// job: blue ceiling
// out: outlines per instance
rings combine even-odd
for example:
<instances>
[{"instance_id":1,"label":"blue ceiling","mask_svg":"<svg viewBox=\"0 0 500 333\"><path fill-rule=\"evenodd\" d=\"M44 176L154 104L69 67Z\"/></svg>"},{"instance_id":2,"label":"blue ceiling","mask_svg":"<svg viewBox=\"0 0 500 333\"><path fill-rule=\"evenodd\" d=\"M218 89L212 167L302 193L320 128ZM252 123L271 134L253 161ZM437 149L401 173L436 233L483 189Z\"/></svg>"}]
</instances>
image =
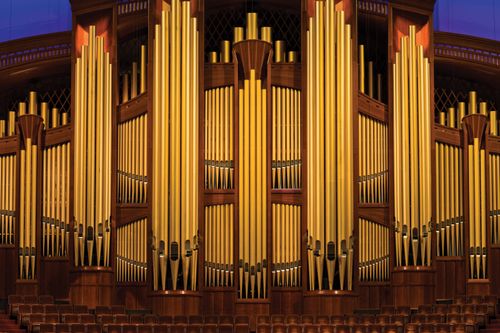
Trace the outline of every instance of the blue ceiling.
<instances>
[{"instance_id":1,"label":"blue ceiling","mask_svg":"<svg viewBox=\"0 0 500 333\"><path fill-rule=\"evenodd\" d=\"M71 12L69 0L0 0L0 42L41 34L62 31L71 30ZM435 30L442 31L461 33L500 41L500 0L437 0L435 10Z\"/></svg>"}]
</instances>

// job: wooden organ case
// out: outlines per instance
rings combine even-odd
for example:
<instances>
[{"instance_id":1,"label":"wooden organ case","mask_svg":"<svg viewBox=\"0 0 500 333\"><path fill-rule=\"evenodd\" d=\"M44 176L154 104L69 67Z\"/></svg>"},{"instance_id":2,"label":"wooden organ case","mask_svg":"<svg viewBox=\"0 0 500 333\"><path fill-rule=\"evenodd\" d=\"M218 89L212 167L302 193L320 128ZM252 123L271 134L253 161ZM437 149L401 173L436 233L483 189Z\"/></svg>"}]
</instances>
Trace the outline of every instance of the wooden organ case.
<instances>
[{"instance_id":1,"label":"wooden organ case","mask_svg":"<svg viewBox=\"0 0 500 333\"><path fill-rule=\"evenodd\" d=\"M230 4L221 0L134 0L129 2L72 0L73 29L64 58L71 77L71 108L62 113L34 92L26 93L0 124L0 200L0 263L12 267L12 272L0 273L0 299L10 293L29 294L47 293L92 307L120 303L135 309L151 308L154 313L165 315L249 315L253 329L257 315L280 314L338 315L363 307L416 306L459 295L491 294L498 289L500 260L500 147L497 114L488 96L472 91L454 101L447 99L436 106L435 72L449 65L450 59L465 64L445 46L446 36L433 32L433 1L310 0L294 1L288 13L295 16L296 43L287 44L286 32L266 9L285 10L285 1L273 0L268 4L240 1ZM119 44L136 29L144 33L132 60L125 60ZM380 47L369 41L371 21L386 35ZM227 19L223 32L213 31L217 16ZM499 71L483 62L469 66L473 69Z\"/></svg>"}]
</instances>

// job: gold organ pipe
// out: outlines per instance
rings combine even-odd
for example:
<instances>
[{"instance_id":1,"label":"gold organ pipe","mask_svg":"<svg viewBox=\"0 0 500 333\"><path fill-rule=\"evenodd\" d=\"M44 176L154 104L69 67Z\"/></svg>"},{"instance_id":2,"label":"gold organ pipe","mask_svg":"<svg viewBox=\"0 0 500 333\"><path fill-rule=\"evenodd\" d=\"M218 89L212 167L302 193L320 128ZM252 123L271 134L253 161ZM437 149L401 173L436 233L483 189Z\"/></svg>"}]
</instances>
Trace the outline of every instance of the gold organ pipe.
<instances>
[{"instance_id":1,"label":"gold organ pipe","mask_svg":"<svg viewBox=\"0 0 500 333\"><path fill-rule=\"evenodd\" d=\"M496 111L493 110L489 112L490 118L490 134L496 136L498 135L498 130L497 115Z\"/></svg>"},{"instance_id":2,"label":"gold organ pipe","mask_svg":"<svg viewBox=\"0 0 500 333\"><path fill-rule=\"evenodd\" d=\"M131 91L130 95L131 99L137 97L137 76L138 66L137 62L134 61L132 64L131 83Z\"/></svg>"},{"instance_id":3,"label":"gold organ pipe","mask_svg":"<svg viewBox=\"0 0 500 333\"><path fill-rule=\"evenodd\" d=\"M476 114L477 112L477 95L476 91L470 91L469 94L469 104L468 108L469 112L468 114Z\"/></svg>"},{"instance_id":4,"label":"gold organ pipe","mask_svg":"<svg viewBox=\"0 0 500 333\"><path fill-rule=\"evenodd\" d=\"M257 17L257 13L252 12L247 13L246 30L246 39L249 40L254 39L258 39L258 34Z\"/></svg>"},{"instance_id":5,"label":"gold organ pipe","mask_svg":"<svg viewBox=\"0 0 500 333\"><path fill-rule=\"evenodd\" d=\"M146 87L147 83L146 82L146 57L147 59L146 47L145 45L141 45L141 51L140 66L141 64L140 72L141 70L140 77L140 94L144 93L146 91Z\"/></svg>"},{"instance_id":6,"label":"gold organ pipe","mask_svg":"<svg viewBox=\"0 0 500 333\"><path fill-rule=\"evenodd\" d=\"M221 52L220 50L221 58L221 63L227 63L231 62L231 55L230 57L231 49L231 45L229 40L223 40L221 43Z\"/></svg>"},{"instance_id":7,"label":"gold organ pipe","mask_svg":"<svg viewBox=\"0 0 500 333\"><path fill-rule=\"evenodd\" d=\"M59 126L59 110L56 108L52 108L52 113L51 118L52 122L51 123L51 128L55 128Z\"/></svg>"},{"instance_id":8,"label":"gold organ pipe","mask_svg":"<svg viewBox=\"0 0 500 333\"><path fill-rule=\"evenodd\" d=\"M360 43L359 48L359 89L361 93L365 93L365 69L364 50L364 45Z\"/></svg>"},{"instance_id":9,"label":"gold organ pipe","mask_svg":"<svg viewBox=\"0 0 500 333\"><path fill-rule=\"evenodd\" d=\"M49 128L48 116L48 103L44 102L42 102L41 105L41 116L43 120L43 123L45 127L45 129Z\"/></svg>"},{"instance_id":10,"label":"gold organ pipe","mask_svg":"<svg viewBox=\"0 0 500 333\"><path fill-rule=\"evenodd\" d=\"M265 26L267 27L261 27L261 38L264 42L265 41L269 43L272 43L272 29L273 28Z\"/></svg>"},{"instance_id":11,"label":"gold organ pipe","mask_svg":"<svg viewBox=\"0 0 500 333\"><path fill-rule=\"evenodd\" d=\"M485 115L487 115L487 103L485 102L480 102L479 104L480 114Z\"/></svg>"},{"instance_id":12,"label":"gold organ pipe","mask_svg":"<svg viewBox=\"0 0 500 333\"><path fill-rule=\"evenodd\" d=\"M242 41L244 38L244 28L242 27L234 27L233 30L233 44Z\"/></svg>"},{"instance_id":13,"label":"gold organ pipe","mask_svg":"<svg viewBox=\"0 0 500 333\"><path fill-rule=\"evenodd\" d=\"M25 102L21 102L19 103L18 112L18 116L21 116L26 114L26 104Z\"/></svg>"},{"instance_id":14,"label":"gold organ pipe","mask_svg":"<svg viewBox=\"0 0 500 333\"><path fill-rule=\"evenodd\" d=\"M29 114L33 115L37 115L37 96L36 92L32 91L30 91L29 96Z\"/></svg>"},{"instance_id":15,"label":"gold organ pipe","mask_svg":"<svg viewBox=\"0 0 500 333\"><path fill-rule=\"evenodd\" d=\"M214 51L210 52L209 53L209 63L217 63L218 61L218 53Z\"/></svg>"},{"instance_id":16,"label":"gold organ pipe","mask_svg":"<svg viewBox=\"0 0 500 333\"><path fill-rule=\"evenodd\" d=\"M287 55L287 62L290 63L294 63L298 62L298 55L296 51L288 51Z\"/></svg>"},{"instance_id":17,"label":"gold organ pipe","mask_svg":"<svg viewBox=\"0 0 500 333\"><path fill-rule=\"evenodd\" d=\"M481 203L480 212L481 215L479 220L480 226L480 247L478 255L480 255L481 263L481 269L482 277L486 279L486 215L486 200L485 196L486 192L485 173L485 168L486 164L485 157L485 149L481 149L480 152L480 199ZM486 104L484 107L484 111L486 114ZM479 258L475 259L479 261Z\"/></svg>"},{"instance_id":18,"label":"gold organ pipe","mask_svg":"<svg viewBox=\"0 0 500 333\"><path fill-rule=\"evenodd\" d=\"M15 131L15 122L16 112L14 111L9 111L8 120L8 128L7 135L10 136L14 135Z\"/></svg>"},{"instance_id":19,"label":"gold organ pipe","mask_svg":"<svg viewBox=\"0 0 500 333\"><path fill-rule=\"evenodd\" d=\"M449 108L448 109L448 126L452 128L455 128L455 108L451 107Z\"/></svg>"},{"instance_id":20,"label":"gold organ pipe","mask_svg":"<svg viewBox=\"0 0 500 333\"><path fill-rule=\"evenodd\" d=\"M281 40L276 40L274 49L275 51L275 61L276 63L280 63L285 61L285 56L286 52L285 45L285 41Z\"/></svg>"},{"instance_id":21,"label":"gold organ pipe","mask_svg":"<svg viewBox=\"0 0 500 333\"><path fill-rule=\"evenodd\" d=\"M466 113L465 107L465 103L463 102L459 102L458 107L458 128L462 129L462 120Z\"/></svg>"}]
</instances>

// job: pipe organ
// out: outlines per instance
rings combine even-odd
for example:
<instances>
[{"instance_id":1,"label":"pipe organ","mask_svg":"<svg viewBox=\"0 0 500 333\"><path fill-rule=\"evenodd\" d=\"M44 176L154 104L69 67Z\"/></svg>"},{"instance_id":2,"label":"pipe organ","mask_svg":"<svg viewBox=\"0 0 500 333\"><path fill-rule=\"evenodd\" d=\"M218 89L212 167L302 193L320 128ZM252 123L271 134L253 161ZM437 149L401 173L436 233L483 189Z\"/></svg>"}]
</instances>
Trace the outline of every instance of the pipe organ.
<instances>
[{"instance_id":1,"label":"pipe organ","mask_svg":"<svg viewBox=\"0 0 500 333\"><path fill-rule=\"evenodd\" d=\"M489 191L490 195L489 202L489 212L491 243L494 244L500 244L500 197L499 193L497 189L500 183L500 154L494 154L490 153L489 156L488 166L489 172Z\"/></svg>"},{"instance_id":2,"label":"pipe organ","mask_svg":"<svg viewBox=\"0 0 500 333\"><path fill-rule=\"evenodd\" d=\"M272 86L272 98L272 177L271 181L273 189L301 188L300 128L300 103L301 99L300 90L293 89L276 86Z\"/></svg>"},{"instance_id":3,"label":"pipe organ","mask_svg":"<svg viewBox=\"0 0 500 333\"><path fill-rule=\"evenodd\" d=\"M233 137L234 121L234 113L233 109L234 105L234 86L226 86L224 87L216 88L205 91L205 174L205 188L209 190L214 190L221 189L225 190L234 188L234 162L233 158L234 150L234 141ZM227 59L229 49L225 53Z\"/></svg>"},{"instance_id":4,"label":"pipe organ","mask_svg":"<svg viewBox=\"0 0 500 333\"><path fill-rule=\"evenodd\" d=\"M301 285L301 272L300 247L300 234L301 206L297 205L281 204L272 204L272 211L273 238L272 258L273 258L271 267L272 277L272 285L278 287L297 287Z\"/></svg>"},{"instance_id":5,"label":"pipe organ","mask_svg":"<svg viewBox=\"0 0 500 333\"><path fill-rule=\"evenodd\" d=\"M252 67L249 71L249 78L245 78L238 94L239 108L239 162L241 170L239 176L239 242L240 298L266 298L267 291L266 287L267 279L267 207L267 182L266 171L267 159L266 155L267 125L267 102L268 96L267 89L263 87L262 80L256 76L256 70ZM247 19L247 40L257 38L256 19L251 19L253 13L249 13Z\"/></svg>"},{"instance_id":6,"label":"pipe organ","mask_svg":"<svg viewBox=\"0 0 500 333\"><path fill-rule=\"evenodd\" d=\"M477 114L476 96L474 92L469 93L469 114L463 120L465 127L464 139L466 146L464 146L465 155L464 159L467 166L467 172L465 176L466 188L468 201L467 205L468 237L466 248L469 254L469 279L483 279L487 277L487 245L486 241L487 235L486 229L487 225L486 219L488 198L486 192L487 172L485 139L487 126L485 114Z\"/></svg>"},{"instance_id":7,"label":"pipe organ","mask_svg":"<svg viewBox=\"0 0 500 333\"><path fill-rule=\"evenodd\" d=\"M0 120L0 264L13 269L0 273L0 302L11 280L16 292L27 294L60 293L57 297L79 305L93 299L89 306L125 302L127 307L145 306L160 315L176 316L249 315L251 332L257 315L304 314L318 316L350 313L363 304L373 309L385 305L414 307L463 294L488 294L499 285L500 223L500 140L493 84L482 84L479 76L494 77L486 70L474 73L479 66L498 72L498 54L482 48L486 42L460 37L466 45L448 45L454 34L433 33L431 1L392 0L388 1L355 0L246 1L162 0L131 0L147 7L118 15L115 0L71 0L75 31L64 36L72 42L0 55L0 72L16 84L2 93ZM54 85L26 94L35 85L41 86L45 67L65 73L64 79L54 76ZM456 63L464 65L471 62L465 77L452 84ZM65 71L54 64L71 64ZM71 81L71 90L58 81ZM459 100L469 90L468 100ZM228 25L240 18L235 27Z\"/></svg>"},{"instance_id":8,"label":"pipe organ","mask_svg":"<svg viewBox=\"0 0 500 333\"><path fill-rule=\"evenodd\" d=\"M3 188L0 192L0 245L14 244L16 217L15 201L16 195L16 173L17 166L16 162L17 158L15 154L4 154L0 156L0 184L2 184Z\"/></svg>"},{"instance_id":9,"label":"pipe organ","mask_svg":"<svg viewBox=\"0 0 500 333\"><path fill-rule=\"evenodd\" d=\"M88 42L82 46L75 65L75 99L74 106L75 122L74 139L75 143L74 152L74 225L73 238L74 248L74 266L110 266L111 220L111 152L112 106L112 79L113 71L109 52L105 48L105 37L96 35L96 29L95 25L90 25L87 32Z\"/></svg>"},{"instance_id":10,"label":"pipe organ","mask_svg":"<svg viewBox=\"0 0 500 333\"><path fill-rule=\"evenodd\" d=\"M359 222L359 277L360 281L387 281L389 278L389 246L389 228L383 225L360 217Z\"/></svg>"},{"instance_id":11,"label":"pipe organ","mask_svg":"<svg viewBox=\"0 0 500 333\"><path fill-rule=\"evenodd\" d=\"M352 55L351 26L345 23L345 11L337 11L333 0L326 1L315 1L315 9L314 16L309 18L307 34L307 135L308 171L307 175L308 189L307 193L308 217L307 215L309 289L352 290L354 253L353 220L353 158ZM337 271L339 277L336 283Z\"/></svg>"},{"instance_id":12,"label":"pipe organ","mask_svg":"<svg viewBox=\"0 0 500 333\"><path fill-rule=\"evenodd\" d=\"M383 203L387 202L388 196L387 192L388 184L388 147L387 143L388 138L387 125L384 123L364 115L359 115L359 121L358 125L359 129L359 178L358 182L359 194L359 203Z\"/></svg>"},{"instance_id":13,"label":"pipe organ","mask_svg":"<svg viewBox=\"0 0 500 333\"><path fill-rule=\"evenodd\" d=\"M205 250L205 263L204 267L205 283L206 287L229 287L234 286L234 221L234 204L223 204L221 205L213 205L205 207L205 231L206 235Z\"/></svg>"},{"instance_id":14,"label":"pipe organ","mask_svg":"<svg viewBox=\"0 0 500 333\"><path fill-rule=\"evenodd\" d=\"M116 275L117 282L145 282L147 274L147 219L139 219L117 228Z\"/></svg>"},{"instance_id":15,"label":"pipe organ","mask_svg":"<svg viewBox=\"0 0 500 333\"><path fill-rule=\"evenodd\" d=\"M38 245L37 238L37 221L39 217L39 185L40 181L39 176L41 132L41 118L37 115L38 111L37 96L35 92L30 92L29 101L29 111L27 114L26 105L23 101L19 105L18 136L20 149L19 154L19 248L19 279L32 280L36 279L37 269L37 249Z\"/></svg>"},{"instance_id":16,"label":"pipe organ","mask_svg":"<svg viewBox=\"0 0 500 333\"><path fill-rule=\"evenodd\" d=\"M117 169L118 195L118 201L125 204L130 203L136 203L138 204L147 202L147 187L148 183L147 174L147 149L148 133L147 129L148 115L144 114L118 124L118 165Z\"/></svg>"},{"instance_id":17,"label":"pipe organ","mask_svg":"<svg viewBox=\"0 0 500 333\"><path fill-rule=\"evenodd\" d=\"M392 69L393 73L394 139L394 184L395 194L394 198L396 261L396 266L431 266L431 219L432 215L431 176L431 162L430 145L431 141L430 114L430 70L428 58L424 56L424 47L417 44L415 26L409 25L409 36L403 36L400 40L400 48L396 55L396 59Z\"/></svg>"},{"instance_id":18,"label":"pipe organ","mask_svg":"<svg viewBox=\"0 0 500 333\"><path fill-rule=\"evenodd\" d=\"M197 19L191 15L191 1L173 0L170 5L162 1L161 21L154 26L153 69L153 167L152 210L153 254L153 290L197 289L198 225L198 175L197 171L198 151L198 63L197 58L199 41Z\"/></svg>"},{"instance_id":19,"label":"pipe organ","mask_svg":"<svg viewBox=\"0 0 500 333\"><path fill-rule=\"evenodd\" d=\"M42 173L43 181L42 229L43 233L42 242L42 252L44 256L66 256L68 252L70 232L69 205L69 193L70 183L69 179L70 161L70 142L48 147L42 150L43 160L43 169Z\"/></svg>"},{"instance_id":20,"label":"pipe organ","mask_svg":"<svg viewBox=\"0 0 500 333\"><path fill-rule=\"evenodd\" d=\"M440 142L436 142L435 152L436 171L436 247L438 256L458 256L463 255L463 224L464 220L463 211L463 194L462 160L463 152L461 147Z\"/></svg>"}]
</instances>

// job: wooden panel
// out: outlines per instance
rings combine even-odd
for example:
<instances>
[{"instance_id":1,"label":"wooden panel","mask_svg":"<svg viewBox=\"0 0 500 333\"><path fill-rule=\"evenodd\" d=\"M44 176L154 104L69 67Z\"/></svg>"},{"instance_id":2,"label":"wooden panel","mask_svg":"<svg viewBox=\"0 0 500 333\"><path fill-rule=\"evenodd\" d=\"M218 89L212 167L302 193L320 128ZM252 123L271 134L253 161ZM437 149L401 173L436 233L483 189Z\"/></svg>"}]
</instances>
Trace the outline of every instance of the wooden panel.
<instances>
[{"instance_id":1,"label":"wooden panel","mask_svg":"<svg viewBox=\"0 0 500 333\"><path fill-rule=\"evenodd\" d=\"M434 124L434 128L435 140L436 141L443 143L445 143L456 146L462 146L461 134L461 130L460 129L452 128L437 124Z\"/></svg>"},{"instance_id":2,"label":"wooden panel","mask_svg":"<svg viewBox=\"0 0 500 333\"><path fill-rule=\"evenodd\" d=\"M231 63L224 64L205 64L204 69L205 70L204 89L206 90L218 87L232 84L234 80L234 65Z\"/></svg>"},{"instance_id":3,"label":"wooden panel","mask_svg":"<svg viewBox=\"0 0 500 333\"><path fill-rule=\"evenodd\" d=\"M434 278L435 274L434 270L419 266L410 266L408 267L397 268L392 274L393 279L392 283L394 296L394 305L399 306L407 306L416 307L422 304L429 304L434 303L435 299L434 294Z\"/></svg>"},{"instance_id":4,"label":"wooden panel","mask_svg":"<svg viewBox=\"0 0 500 333\"><path fill-rule=\"evenodd\" d=\"M18 144L17 135L12 136L3 138L0 139L0 155L6 154L13 153L17 152L17 148Z\"/></svg>"},{"instance_id":5,"label":"wooden panel","mask_svg":"<svg viewBox=\"0 0 500 333\"><path fill-rule=\"evenodd\" d=\"M153 313L160 315L168 315L172 316L179 315L200 315L201 294L197 292L185 291L166 291L164 292L157 292L150 294L150 300Z\"/></svg>"},{"instance_id":6,"label":"wooden panel","mask_svg":"<svg viewBox=\"0 0 500 333\"><path fill-rule=\"evenodd\" d=\"M122 123L126 121L137 117L147 112L148 102L148 94L147 92L140 95L135 98L130 100L123 104L118 107L118 123Z\"/></svg>"},{"instance_id":7,"label":"wooden panel","mask_svg":"<svg viewBox=\"0 0 500 333\"><path fill-rule=\"evenodd\" d=\"M117 205L117 215L116 227L126 224L130 222L138 220L142 218L147 218L149 210L147 204L128 204L126 205Z\"/></svg>"},{"instance_id":8,"label":"wooden panel","mask_svg":"<svg viewBox=\"0 0 500 333\"><path fill-rule=\"evenodd\" d=\"M465 265L463 257L438 257L435 258L436 262L435 293L436 299L453 298L459 295L465 295L465 280L466 278Z\"/></svg>"},{"instance_id":9,"label":"wooden panel","mask_svg":"<svg viewBox=\"0 0 500 333\"><path fill-rule=\"evenodd\" d=\"M271 304L271 314L300 314L303 312L302 303L302 290L298 288L274 288L271 293L272 293Z\"/></svg>"},{"instance_id":10,"label":"wooden panel","mask_svg":"<svg viewBox=\"0 0 500 333\"><path fill-rule=\"evenodd\" d=\"M491 293L491 284L489 279L468 279L467 282L466 294L469 295L490 295ZM496 295L496 292L492 293Z\"/></svg>"},{"instance_id":11,"label":"wooden panel","mask_svg":"<svg viewBox=\"0 0 500 333\"><path fill-rule=\"evenodd\" d=\"M359 282L359 303L362 308L379 308L385 305L393 305L392 289L389 282Z\"/></svg>"},{"instance_id":12,"label":"wooden panel","mask_svg":"<svg viewBox=\"0 0 500 333\"><path fill-rule=\"evenodd\" d=\"M278 86L287 87L300 90L301 88L301 63L271 63L271 86Z\"/></svg>"},{"instance_id":13,"label":"wooden panel","mask_svg":"<svg viewBox=\"0 0 500 333\"><path fill-rule=\"evenodd\" d=\"M2 246L0 249L0 265L2 273L0 273L0 299L6 299L8 295L16 293L14 289L17 273L17 260L18 262L17 250L12 246ZM11 269L6 269L8 267Z\"/></svg>"},{"instance_id":14,"label":"wooden panel","mask_svg":"<svg viewBox=\"0 0 500 333\"><path fill-rule=\"evenodd\" d=\"M45 132L43 147L45 147L59 144L71 141L72 129L72 128L71 124L55 128L47 129Z\"/></svg>"},{"instance_id":15,"label":"wooden panel","mask_svg":"<svg viewBox=\"0 0 500 333\"><path fill-rule=\"evenodd\" d=\"M149 307L149 300L147 297L148 287L145 285L134 285L130 284L128 285L117 285L115 292L115 299L113 304L117 304L124 305L128 309L144 309Z\"/></svg>"},{"instance_id":16,"label":"wooden panel","mask_svg":"<svg viewBox=\"0 0 500 333\"><path fill-rule=\"evenodd\" d=\"M69 294L69 259L65 257L42 257L41 262L42 265L40 275L40 289L42 294L48 294L52 295L57 299L67 299Z\"/></svg>"},{"instance_id":17,"label":"wooden panel","mask_svg":"<svg viewBox=\"0 0 500 333\"><path fill-rule=\"evenodd\" d=\"M237 296L237 292L232 288L207 288L203 293L203 297L201 313L203 315L233 315L235 310L235 304Z\"/></svg>"},{"instance_id":18,"label":"wooden panel","mask_svg":"<svg viewBox=\"0 0 500 333\"><path fill-rule=\"evenodd\" d=\"M358 108L359 112L363 114L371 117L383 122L388 123L388 110L386 105L375 99L371 98L363 93L359 92L358 95Z\"/></svg>"},{"instance_id":19,"label":"wooden panel","mask_svg":"<svg viewBox=\"0 0 500 333\"><path fill-rule=\"evenodd\" d=\"M358 300L358 295L352 292L340 291L308 291L304 292L303 305L303 314L326 315L334 315L351 314L355 309L359 307Z\"/></svg>"},{"instance_id":20,"label":"wooden panel","mask_svg":"<svg viewBox=\"0 0 500 333\"><path fill-rule=\"evenodd\" d=\"M389 214L388 207L366 207L364 206L359 208L358 213L359 218L363 218L372 221L385 225L389 225Z\"/></svg>"},{"instance_id":21,"label":"wooden panel","mask_svg":"<svg viewBox=\"0 0 500 333\"><path fill-rule=\"evenodd\" d=\"M39 294L38 281L36 280L16 280L15 287L15 294L22 295L37 295Z\"/></svg>"},{"instance_id":22,"label":"wooden panel","mask_svg":"<svg viewBox=\"0 0 500 333\"><path fill-rule=\"evenodd\" d=\"M489 274L491 281L491 290L494 290L493 294L498 294L500 289L500 246L496 245L492 245L491 247L490 256L490 270Z\"/></svg>"},{"instance_id":23,"label":"wooden panel","mask_svg":"<svg viewBox=\"0 0 500 333\"><path fill-rule=\"evenodd\" d=\"M69 295L72 303L80 304L84 304L93 309L97 305L112 305L112 292L114 283L112 270L108 268L93 268L80 268L70 272L70 290Z\"/></svg>"}]
</instances>

